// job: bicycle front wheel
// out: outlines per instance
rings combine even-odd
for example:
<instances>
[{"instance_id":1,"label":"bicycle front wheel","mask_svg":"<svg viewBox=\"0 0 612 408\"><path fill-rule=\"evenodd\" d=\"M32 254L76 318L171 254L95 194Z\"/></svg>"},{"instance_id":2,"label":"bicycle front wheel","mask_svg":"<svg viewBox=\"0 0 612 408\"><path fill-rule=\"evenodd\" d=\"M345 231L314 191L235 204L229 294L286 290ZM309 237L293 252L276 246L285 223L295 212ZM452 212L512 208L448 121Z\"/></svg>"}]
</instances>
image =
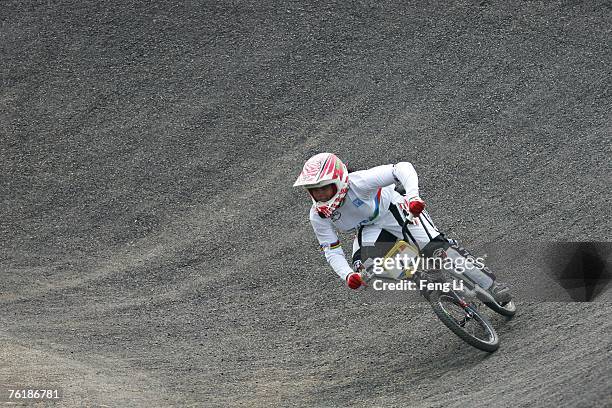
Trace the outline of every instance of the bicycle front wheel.
<instances>
[{"instance_id":1,"label":"bicycle front wheel","mask_svg":"<svg viewBox=\"0 0 612 408\"><path fill-rule=\"evenodd\" d=\"M492 352L496 351L499 347L499 338L496 332L488 318L478 312L474 306L465 304L465 302L461 302L450 293L439 291L432 291L429 295L429 301L436 315L450 330L467 343L483 351Z\"/></svg>"}]
</instances>

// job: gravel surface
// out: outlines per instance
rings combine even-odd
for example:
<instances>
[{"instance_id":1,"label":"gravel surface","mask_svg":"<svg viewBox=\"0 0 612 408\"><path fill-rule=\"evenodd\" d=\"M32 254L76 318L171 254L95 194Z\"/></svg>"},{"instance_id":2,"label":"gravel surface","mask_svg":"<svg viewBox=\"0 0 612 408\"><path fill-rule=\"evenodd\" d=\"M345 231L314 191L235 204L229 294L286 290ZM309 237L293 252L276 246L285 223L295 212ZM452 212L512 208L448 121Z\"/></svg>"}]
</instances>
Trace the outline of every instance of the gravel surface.
<instances>
[{"instance_id":1,"label":"gravel surface","mask_svg":"<svg viewBox=\"0 0 612 408\"><path fill-rule=\"evenodd\" d=\"M576 407L607 406L612 395L610 291L605 289L594 302L570 302L561 286L538 268L508 264L496 271L520 294L538 286L554 297L518 296L519 311L513 320L493 317L503 345L492 355L477 351L450 333L415 293L389 294L349 291L324 262L307 219L308 198L291 186L306 159L319 151L333 151L355 169L402 161L412 161L419 174L422 194L438 227L470 248L505 247L567 241L611 241L611 5L610 1L392 1L262 2L4 1L0 11L0 309L0 385L62 388L62 406L247 406Z\"/></svg>"}]
</instances>

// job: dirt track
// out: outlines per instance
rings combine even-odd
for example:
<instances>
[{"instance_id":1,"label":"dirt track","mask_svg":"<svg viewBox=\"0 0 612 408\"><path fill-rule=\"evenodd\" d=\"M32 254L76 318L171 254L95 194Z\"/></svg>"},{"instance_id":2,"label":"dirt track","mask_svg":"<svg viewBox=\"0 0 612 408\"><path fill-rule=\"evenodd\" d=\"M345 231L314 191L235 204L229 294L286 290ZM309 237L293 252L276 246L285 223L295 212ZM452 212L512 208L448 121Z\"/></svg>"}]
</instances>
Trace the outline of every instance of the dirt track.
<instances>
[{"instance_id":1,"label":"dirt track","mask_svg":"<svg viewBox=\"0 0 612 408\"><path fill-rule=\"evenodd\" d=\"M412 162L419 173L422 193L438 226L470 248L558 241L610 241L610 156L611 5L609 1L515 2L492 1L444 2L199 3L50 1L28 3L3 1L0 13L0 238L0 385L62 388L64 406L585 406L610 403L610 290L593 303L552 302L525 297L514 320L495 319L503 346L493 356L474 350L453 336L414 295L354 293L342 286L319 253L307 219L308 199L291 186L305 159L319 151L333 151L356 169L404 160ZM563 301L563 289L539 269L498 270L519 294L532 290L535 281Z\"/></svg>"}]
</instances>

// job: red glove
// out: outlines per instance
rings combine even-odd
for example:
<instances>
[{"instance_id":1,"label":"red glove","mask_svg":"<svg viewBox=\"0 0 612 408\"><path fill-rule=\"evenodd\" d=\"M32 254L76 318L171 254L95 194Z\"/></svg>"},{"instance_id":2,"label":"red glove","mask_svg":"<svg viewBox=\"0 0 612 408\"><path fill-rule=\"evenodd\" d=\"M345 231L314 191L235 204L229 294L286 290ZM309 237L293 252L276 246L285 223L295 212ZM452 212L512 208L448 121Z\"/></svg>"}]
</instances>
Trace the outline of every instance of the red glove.
<instances>
[{"instance_id":1,"label":"red glove","mask_svg":"<svg viewBox=\"0 0 612 408\"><path fill-rule=\"evenodd\" d=\"M357 289L364 284L363 280L360 274L358 273L352 273L347 276L346 281L349 288L353 289Z\"/></svg>"},{"instance_id":2,"label":"red glove","mask_svg":"<svg viewBox=\"0 0 612 408\"><path fill-rule=\"evenodd\" d=\"M409 212L413 214L417 218L425 208L425 203L420 197L416 196L417 197L413 197L408 200L408 206Z\"/></svg>"}]
</instances>

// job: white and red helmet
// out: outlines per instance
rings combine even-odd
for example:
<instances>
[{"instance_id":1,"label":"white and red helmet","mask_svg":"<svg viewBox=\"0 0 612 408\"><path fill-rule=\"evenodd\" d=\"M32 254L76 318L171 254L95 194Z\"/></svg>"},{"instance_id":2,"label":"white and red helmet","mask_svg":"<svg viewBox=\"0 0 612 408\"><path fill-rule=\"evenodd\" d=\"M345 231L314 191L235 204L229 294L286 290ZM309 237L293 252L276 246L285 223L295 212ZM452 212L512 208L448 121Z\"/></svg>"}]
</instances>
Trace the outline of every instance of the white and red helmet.
<instances>
[{"instance_id":1,"label":"white and red helmet","mask_svg":"<svg viewBox=\"0 0 612 408\"><path fill-rule=\"evenodd\" d=\"M311 195L316 210L325 217L330 217L333 212L341 205L348 191L348 171L346 165L335 155L331 153L319 153L306 161L302 171L293 186L302 186L307 189L321 187L332 184L334 187L334 194L328 201L322 202L316 201L312 194Z\"/></svg>"}]
</instances>

